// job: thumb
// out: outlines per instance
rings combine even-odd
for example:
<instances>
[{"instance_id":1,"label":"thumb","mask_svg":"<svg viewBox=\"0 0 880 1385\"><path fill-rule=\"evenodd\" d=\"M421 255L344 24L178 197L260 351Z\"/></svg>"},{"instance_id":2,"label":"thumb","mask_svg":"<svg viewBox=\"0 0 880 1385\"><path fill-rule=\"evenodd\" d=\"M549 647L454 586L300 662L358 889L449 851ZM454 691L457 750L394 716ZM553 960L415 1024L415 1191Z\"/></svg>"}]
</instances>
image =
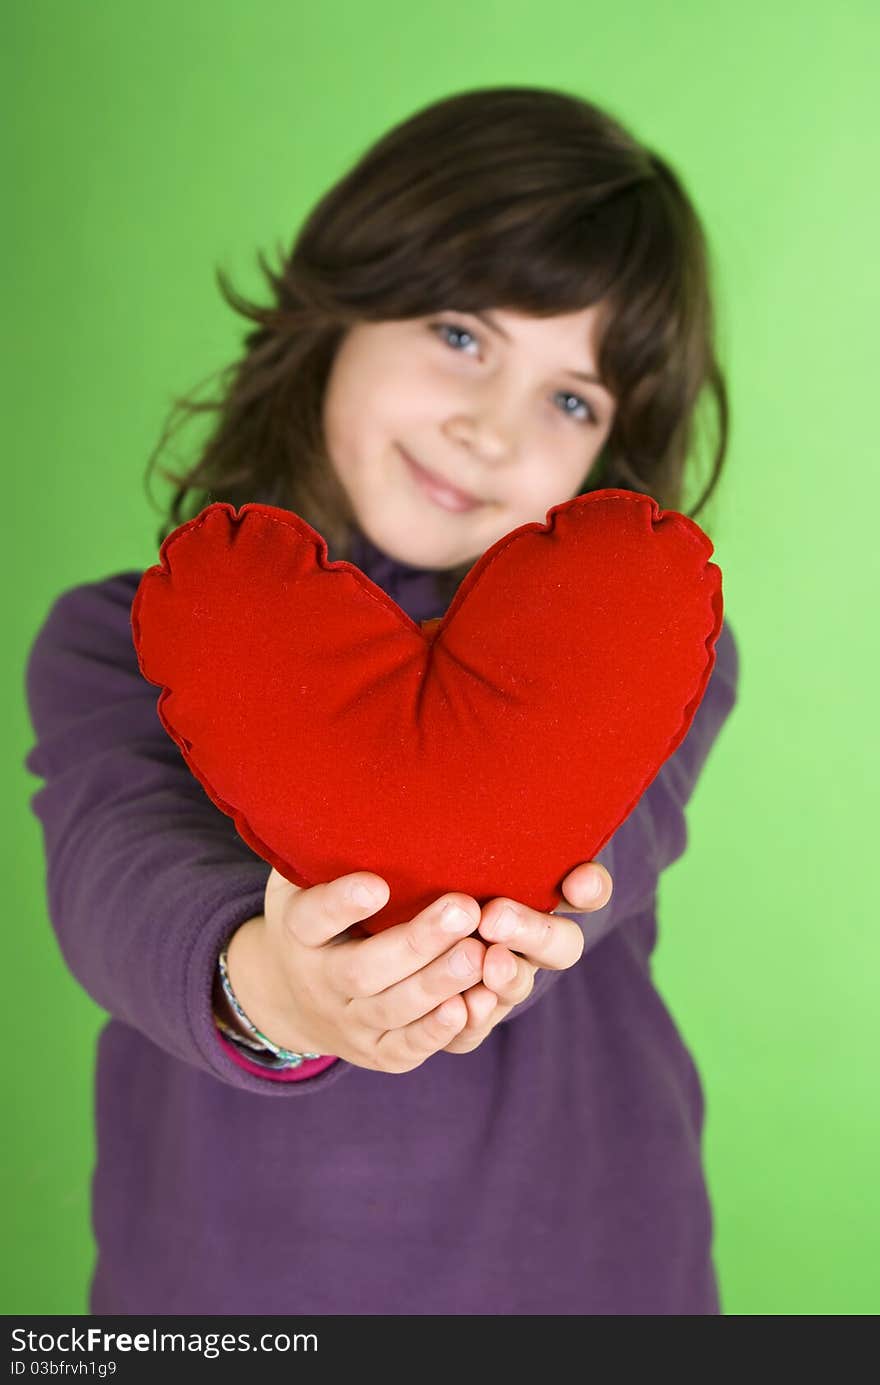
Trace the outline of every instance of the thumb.
<instances>
[{"instance_id":1,"label":"thumb","mask_svg":"<svg viewBox=\"0 0 880 1385\"><path fill-rule=\"evenodd\" d=\"M300 886L287 879L273 866L266 883L264 898L264 913L266 904L270 898L283 898L288 895L294 895L300 892L304 886Z\"/></svg>"},{"instance_id":2,"label":"thumb","mask_svg":"<svg viewBox=\"0 0 880 1385\"><path fill-rule=\"evenodd\" d=\"M612 878L605 867L595 862L587 862L576 867L563 881L562 888L565 899L578 911L592 911L603 907L610 900L613 888Z\"/></svg>"}]
</instances>

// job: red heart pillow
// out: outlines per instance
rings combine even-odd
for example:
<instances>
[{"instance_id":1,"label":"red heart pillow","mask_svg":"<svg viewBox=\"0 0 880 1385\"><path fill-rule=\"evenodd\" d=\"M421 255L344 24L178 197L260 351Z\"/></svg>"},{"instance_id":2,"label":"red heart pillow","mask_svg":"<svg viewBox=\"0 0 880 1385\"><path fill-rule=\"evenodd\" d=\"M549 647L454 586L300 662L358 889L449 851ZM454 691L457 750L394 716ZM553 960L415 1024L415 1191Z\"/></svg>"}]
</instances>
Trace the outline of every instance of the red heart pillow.
<instances>
[{"instance_id":1,"label":"red heart pillow","mask_svg":"<svg viewBox=\"0 0 880 1385\"><path fill-rule=\"evenodd\" d=\"M292 511L265 505L214 503L169 535L136 591L130 618L139 665L145 678L163 687L157 713L194 775L252 849L294 883L305 886L363 869L381 875L390 885L390 902L363 926L372 933L412 917L441 894L460 890L483 904L501 894L548 912L561 902L561 881L572 868L595 857L685 736L708 683L722 620L721 571L709 560L714 546L696 523L645 495L605 489L572 499L502 538L469 571L442 619L418 625L352 563L329 561L325 539Z\"/></svg>"}]
</instances>

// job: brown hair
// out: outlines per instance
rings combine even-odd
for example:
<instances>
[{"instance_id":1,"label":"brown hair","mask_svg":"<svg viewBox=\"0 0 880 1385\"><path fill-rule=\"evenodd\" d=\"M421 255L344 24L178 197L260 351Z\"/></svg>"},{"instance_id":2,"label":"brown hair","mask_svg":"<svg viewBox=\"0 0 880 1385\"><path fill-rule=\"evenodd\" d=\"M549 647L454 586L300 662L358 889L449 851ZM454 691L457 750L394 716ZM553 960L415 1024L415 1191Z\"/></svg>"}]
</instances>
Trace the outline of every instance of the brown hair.
<instances>
[{"instance_id":1,"label":"brown hair","mask_svg":"<svg viewBox=\"0 0 880 1385\"><path fill-rule=\"evenodd\" d=\"M603 110L563 91L530 87L499 87L465 91L424 108L383 135L317 203L276 272L257 254L273 300L263 308L238 296L220 269L216 271L221 293L232 308L254 324L240 359L219 372L223 388L215 400L177 399L147 469L147 476L179 418L211 413L215 421L196 464L182 474L161 470L176 487L158 540L213 501L260 501L293 509L324 535L334 557L347 557L356 523L348 499L325 454L321 422L323 392L336 349L348 328L358 322L421 316L451 306L467 310L500 307L537 315L555 315L600 304L598 370L618 402L612 429L581 491L618 486L651 495L664 508L682 510L686 463L695 459L697 405L705 390L715 406L717 429L708 482L690 517L702 511L720 476L728 434L727 392L715 353L708 253L701 222L676 173ZM437 577L449 597L469 565Z\"/></svg>"}]
</instances>

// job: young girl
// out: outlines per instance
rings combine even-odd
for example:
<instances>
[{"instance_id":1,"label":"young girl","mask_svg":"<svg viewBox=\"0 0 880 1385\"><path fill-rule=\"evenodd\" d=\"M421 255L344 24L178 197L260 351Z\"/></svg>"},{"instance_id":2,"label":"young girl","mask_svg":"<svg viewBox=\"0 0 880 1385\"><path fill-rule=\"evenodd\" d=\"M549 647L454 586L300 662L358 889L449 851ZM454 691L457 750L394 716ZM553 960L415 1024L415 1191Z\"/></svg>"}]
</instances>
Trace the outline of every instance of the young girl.
<instances>
[{"instance_id":1,"label":"young girl","mask_svg":"<svg viewBox=\"0 0 880 1385\"><path fill-rule=\"evenodd\" d=\"M599 855L567 876L564 904L550 917L509 899L479 903L454 889L416 918L371 938L358 925L384 904L389 888L367 860L356 874L297 890L248 848L191 774L157 717L158 690L139 674L129 616L139 570L78 586L57 598L31 649L26 680L36 740L26 764L46 781L31 801L45 831L50 915L70 970L111 1018L99 1037L93 1218L98 1254L89 1303L93 1314L719 1314L712 1254L712 1220L701 1160L703 1101L698 1073L651 978L658 877L686 848L685 804L736 696L737 654L728 625L721 630L712 677L687 736ZM261 308L224 293L256 326L219 399L183 411L216 410L216 425L192 471L182 476L159 539L212 501L263 502L296 510L417 621L440 617L467 570L501 536L583 491L624 486L680 510L698 403L706 392L718 407L719 433L704 504L720 475L727 430L726 392L714 353L706 246L698 218L677 176L606 114L571 95L538 88L471 90L428 107L384 136L316 206L278 274L264 265L274 302Z\"/></svg>"}]
</instances>

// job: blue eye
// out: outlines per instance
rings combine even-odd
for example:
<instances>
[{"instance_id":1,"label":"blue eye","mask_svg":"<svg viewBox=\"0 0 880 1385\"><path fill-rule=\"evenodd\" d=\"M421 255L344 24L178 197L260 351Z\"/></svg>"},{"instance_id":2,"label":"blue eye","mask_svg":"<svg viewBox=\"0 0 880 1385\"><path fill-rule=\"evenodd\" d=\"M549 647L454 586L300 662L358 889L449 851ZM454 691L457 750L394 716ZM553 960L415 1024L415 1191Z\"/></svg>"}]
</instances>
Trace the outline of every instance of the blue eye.
<instances>
[{"instance_id":1,"label":"blue eye","mask_svg":"<svg viewBox=\"0 0 880 1385\"><path fill-rule=\"evenodd\" d=\"M592 407L581 397L566 391L561 391L556 397L574 401L585 412L579 415L574 411L563 407L562 412L579 423L596 423L598 419ZM429 324L429 329L441 338L453 350L458 350L444 334L449 333L458 338L469 337L473 343L479 340L469 329L453 324L440 322Z\"/></svg>"},{"instance_id":2,"label":"blue eye","mask_svg":"<svg viewBox=\"0 0 880 1385\"><path fill-rule=\"evenodd\" d=\"M445 332L449 332L459 336L469 336L474 342L476 339L468 329L449 324L443 323L430 324L430 329L439 335ZM441 338L449 344L448 338Z\"/></svg>"},{"instance_id":3,"label":"blue eye","mask_svg":"<svg viewBox=\"0 0 880 1385\"><path fill-rule=\"evenodd\" d=\"M595 421L596 417L592 409L588 403L580 397L571 393L566 392L562 392L556 397L563 397L566 401L573 400L586 412L579 417L579 421ZM563 413L568 413L570 417L577 417L574 411L563 409Z\"/></svg>"}]
</instances>

